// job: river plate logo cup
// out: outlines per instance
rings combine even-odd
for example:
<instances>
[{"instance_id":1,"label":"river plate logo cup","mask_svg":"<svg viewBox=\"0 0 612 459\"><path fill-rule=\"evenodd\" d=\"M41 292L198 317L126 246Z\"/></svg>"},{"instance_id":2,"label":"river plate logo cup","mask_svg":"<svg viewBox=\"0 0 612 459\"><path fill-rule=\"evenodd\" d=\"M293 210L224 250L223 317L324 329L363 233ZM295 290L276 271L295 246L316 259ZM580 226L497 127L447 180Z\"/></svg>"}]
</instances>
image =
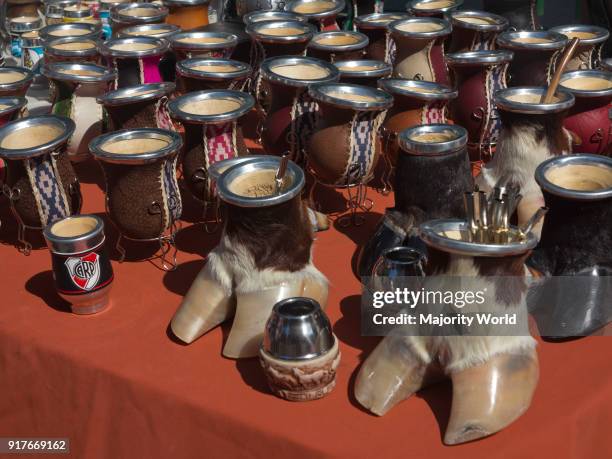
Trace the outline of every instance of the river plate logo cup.
<instances>
[{"instance_id":1,"label":"river plate logo cup","mask_svg":"<svg viewBox=\"0 0 612 459\"><path fill-rule=\"evenodd\" d=\"M100 277L100 265L99 261L100 257L97 253L93 252L81 257L71 257L65 260L65 264L69 272L71 280L79 288L83 290L89 291L96 287Z\"/></svg>"}]
</instances>

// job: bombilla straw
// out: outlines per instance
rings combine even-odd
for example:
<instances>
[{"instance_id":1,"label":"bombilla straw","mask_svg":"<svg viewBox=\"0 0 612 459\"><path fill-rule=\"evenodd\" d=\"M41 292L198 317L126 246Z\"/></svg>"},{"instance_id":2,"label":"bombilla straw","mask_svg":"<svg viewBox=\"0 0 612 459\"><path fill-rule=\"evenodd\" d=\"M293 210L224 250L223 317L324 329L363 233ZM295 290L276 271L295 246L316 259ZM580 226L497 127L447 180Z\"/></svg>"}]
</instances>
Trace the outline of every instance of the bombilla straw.
<instances>
[{"instance_id":1,"label":"bombilla straw","mask_svg":"<svg viewBox=\"0 0 612 459\"><path fill-rule=\"evenodd\" d=\"M547 104L552 102L558 86L561 76L572 57L580 41L581 40L575 36L571 41L565 51L561 57L560 62L554 74L550 84L546 93L542 99L541 103Z\"/></svg>"},{"instance_id":2,"label":"bombilla straw","mask_svg":"<svg viewBox=\"0 0 612 459\"><path fill-rule=\"evenodd\" d=\"M469 232L470 242L472 242L476 236L477 228L475 211L474 202L474 192L469 192L464 192L464 206L469 227Z\"/></svg>"},{"instance_id":3,"label":"bombilla straw","mask_svg":"<svg viewBox=\"0 0 612 459\"><path fill-rule=\"evenodd\" d=\"M532 216L520 229L521 232L526 235L539 223L548 211L548 207L540 207Z\"/></svg>"},{"instance_id":4,"label":"bombilla straw","mask_svg":"<svg viewBox=\"0 0 612 459\"><path fill-rule=\"evenodd\" d=\"M283 155L280 160L279 166L275 176L275 194L280 194L283 184L284 179L287 169L289 159L289 155Z\"/></svg>"},{"instance_id":5,"label":"bombilla straw","mask_svg":"<svg viewBox=\"0 0 612 459\"><path fill-rule=\"evenodd\" d=\"M488 215L488 210L487 197L485 191L478 191L478 219L479 232L478 237L478 242L483 243L488 243L488 237L489 227L490 223Z\"/></svg>"},{"instance_id":6,"label":"bombilla straw","mask_svg":"<svg viewBox=\"0 0 612 459\"><path fill-rule=\"evenodd\" d=\"M488 194L475 187L474 191L465 192L463 198L466 217L466 237L469 242L492 244L506 244L513 241L515 237L515 232L510 225L510 221L515 212L522 197L519 191L519 187L511 181L509 176L503 176L497 182L492 191ZM532 217L533 222L528 228L528 232L543 216L546 211L541 211L541 215Z\"/></svg>"}]
</instances>

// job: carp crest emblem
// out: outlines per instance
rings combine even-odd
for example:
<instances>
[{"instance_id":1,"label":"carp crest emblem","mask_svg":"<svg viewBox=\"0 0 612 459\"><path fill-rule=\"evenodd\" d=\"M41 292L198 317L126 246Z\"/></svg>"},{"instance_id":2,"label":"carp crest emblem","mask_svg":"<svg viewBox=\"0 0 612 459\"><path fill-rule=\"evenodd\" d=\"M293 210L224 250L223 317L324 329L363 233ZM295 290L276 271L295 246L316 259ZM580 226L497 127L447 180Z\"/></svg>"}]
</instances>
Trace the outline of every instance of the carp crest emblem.
<instances>
[{"instance_id":1,"label":"carp crest emblem","mask_svg":"<svg viewBox=\"0 0 612 459\"><path fill-rule=\"evenodd\" d=\"M82 257L71 257L66 260L65 264L69 272L72 281L80 289L88 291L92 289L97 285L100 275L99 255L94 252Z\"/></svg>"}]
</instances>

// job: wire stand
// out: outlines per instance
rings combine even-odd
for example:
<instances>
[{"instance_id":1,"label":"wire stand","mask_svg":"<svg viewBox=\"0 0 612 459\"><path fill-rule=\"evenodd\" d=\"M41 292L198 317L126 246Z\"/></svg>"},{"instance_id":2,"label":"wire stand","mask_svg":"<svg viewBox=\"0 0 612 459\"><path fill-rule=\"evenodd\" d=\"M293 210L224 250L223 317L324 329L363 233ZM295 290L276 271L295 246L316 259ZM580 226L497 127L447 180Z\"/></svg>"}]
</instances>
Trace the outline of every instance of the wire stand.
<instances>
[{"instance_id":1,"label":"wire stand","mask_svg":"<svg viewBox=\"0 0 612 459\"><path fill-rule=\"evenodd\" d=\"M339 226L345 228L351 226L362 226L365 222L365 217L357 211L368 212L374 207L374 201L367 197L367 186L362 182L359 183L347 186L348 198L347 206L348 212L338 217L337 220Z\"/></svg>"},{"instance_id":2,"label":"wire stand","mask_svg":"<svg viewBox=\"0 0 612 459\"><path fill-rule=\"evenodd\" d=\"M31 243L26 238L26 230L34 230L41 231L45 228L26 225L17 211L14 203L19 200L22 191L18 188L10 188L8 185L4 184L2 188L3 194L9 199L11 212L17 221L17 243L15 246L19 252L26 256L29 256L33 247Z\"/></svg>"},{"instance_id":3,"label":"wire stand","mask_svg":"<svg viewBox=\"0 0 612 459\"><path fill-rule=\"evenodd\" d=\"M196 170L192 176L192 180L198 182L204 182L204 188L203 196L197 200L203 203L202 218L202 222L206 233L211 234L216 232L221 222L220 218L219 209L220 206L218 198L213 202L207 199L209 195L214 194L212 186L206 167L201 167ZM212 221L208 220L209 209L213 209L213 217Z\"/></svg>"},{"instance_id":4,"label":"wire stand","mask_svg":"<svg viewBox=\"0 0 612 459\"><path fill-rule=\"evenodd\" d=\"M379 193L385 196L389 195L392 190L393 192L393 180L395 173L395 169L389 155L390 147L396 140L397 136L398 135L382 126L381 131L381 135L384 145L382 157L384 163L383 172L381 179L382 185L382 189L378 189Z\"/></svg>"},{"instance_id":5,"label":"wire stand","mask_svg":"<svg viewBox=\"0 0 612 459\"><path fill-rule=\"evenodd\" d=\"M366 183L361 176L359 183L351 183L351 178L347 176L347 184L338 186L330 186L320 182L310 167L307 167L308 171L314 177L314 182L310 190L308 198L312 204L312 208L321 212L320 206L314 202L314 191L318 183L329 188L335 188L346 189L348 193L348 198L346 207L344 211L333 212L327 213L328 217L334 219L340 227L345 228L351 226L360 226L364 224L365 220L364 216L359 214L358 211L365 213L369 212L374 207L374 201L367 197L367 188Z\"/></svg>"},{"instance_id":6,"label":"wire stand","mask_svg":"<svg viewBox=\"0 0 612 459\"><path fill-rule=\"evenodd\" d=\"M182 226L180 221L172 219L171 217L171 223L166 233L155 238L145 239L141 239L131 238L124 235L118 225L111 219L112 224L116 229L119 235L115 245L115 248L119 254L119 263L124 263L127 252L125 248L122 244L122 239L138 242L158 242L160 248L153 256L145 258L141 261L148 261L160 270L168 272L173 271L177 268L177 254L178 250L175 244L175 237ZM158 202L154 201L149 205L149 214L160 215L160 223L163 228L163 215L162 208ZM109 216L111 215L108 208L108 197L106 200L106 211ZM159 259L159 264L155 262Z\"/></svg>"},{"instance_id":7,"label":"wire stand","mask_svg":"<svg viewBox=\"0 0 612 459\"><path fill-rule=\"evenodd\" d=\"M202 222L206 233L211 234L216 233L221 223L220 214L220 203L218 197L214 202L208 201L203 202ZM208 219L209 209L212 209L213 214L212 217L212 221Z\"/></svg>"},{"instance_id":8,"label":"wire stand","mask_svg":"<svg viewBox=\"0 0 612 459\"><path fill-rule=\"evenodd\" d=\"M491 114L485 118L486 112L483 107L477 107L472 114L472 118L479 121L480 123L478 130L480 133L480 137L478 142L467 142L468 151L476 151L478 155L477 161L481 163L486 163L492 159L496 146L496 142L488 141L486 140L492 136L486 134L490 125L499 119ZM471 162L474 159L470 158Z\"/></svg>"}]
</instances>

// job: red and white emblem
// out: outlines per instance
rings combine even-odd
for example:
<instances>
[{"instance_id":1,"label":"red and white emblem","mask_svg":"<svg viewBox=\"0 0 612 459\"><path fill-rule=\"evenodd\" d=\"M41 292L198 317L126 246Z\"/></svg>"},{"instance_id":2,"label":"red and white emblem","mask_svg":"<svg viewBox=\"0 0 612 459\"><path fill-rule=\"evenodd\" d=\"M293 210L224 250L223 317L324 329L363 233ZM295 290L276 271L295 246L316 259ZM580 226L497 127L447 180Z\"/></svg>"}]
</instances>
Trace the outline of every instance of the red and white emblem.
<instances>
[{"instance_id":1,"label":"red and white emblem","mask_svg":"<svg viewBox=\"0 0 612 459\"><path fill-rule=\"evenodd\" d=\"M75 285L80 289L88 291L92 289L97 285L100 275L99 255L93 252L83 257L71 257L66 260L65 264L69 271L70 277Z\"/></svg>"}]
</instances>

